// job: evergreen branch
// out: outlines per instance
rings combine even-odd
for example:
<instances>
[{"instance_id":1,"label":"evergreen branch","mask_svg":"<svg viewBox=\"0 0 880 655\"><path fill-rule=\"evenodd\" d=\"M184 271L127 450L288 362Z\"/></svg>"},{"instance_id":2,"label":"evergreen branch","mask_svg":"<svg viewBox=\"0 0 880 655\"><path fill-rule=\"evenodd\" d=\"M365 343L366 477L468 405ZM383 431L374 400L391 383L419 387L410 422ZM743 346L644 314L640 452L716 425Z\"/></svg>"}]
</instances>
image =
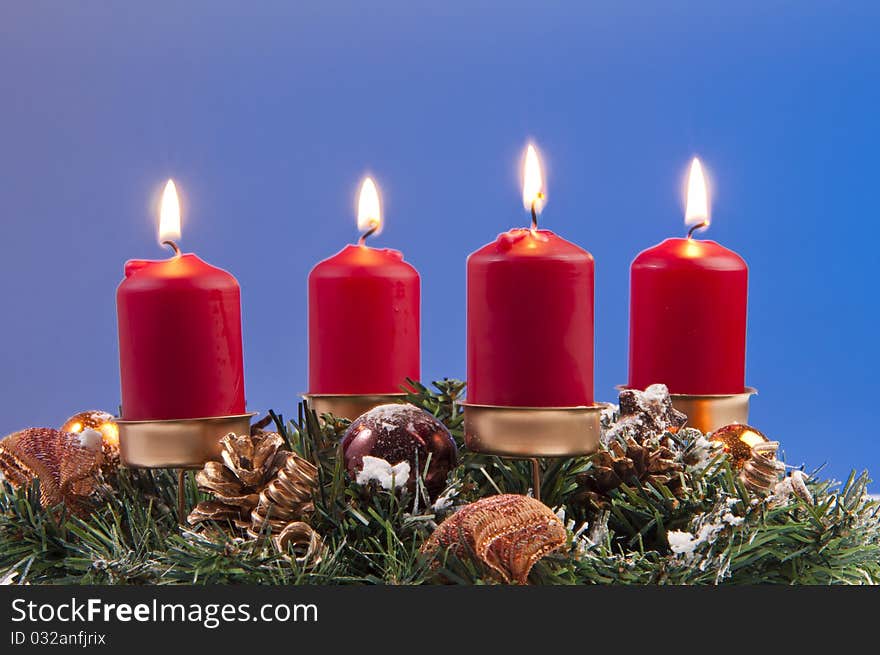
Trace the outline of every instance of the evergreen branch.
<instances>
[{"instance_id":1,"label":"evergreen branch","mask_svg":"<svg viewBox=\"0 0 880 655\"><path fill-rule=\"evenodd\" d=\"M527 493L532 485L530 463L473 453L464 444L461 405L464 383L442 379L432 389L410 380L407 399L440 419L449 428L459 448L459 463L444 494L453 507L431 506L420 484L414 493L361 486L347 477L338 443L349 422L329 416L319 417L306 403L300 403L294 422L270 411L271 421L291 449L318 466L319 485L310 522L326 546L320 562L308 569L276 550L269 539L243 539L223 524L207 524L195 529L179 527L175 510L176 480L172 472L121 469L86 520L67 515L62 507L42 509L38 485L13 491L5 482L0 490L0 579L20 584L64 583L101 584L421 584L426 583L479 584L492 582L471 559L444 554L433 564L420 554L421 547L436 525L458 505L495 493ZM543 501L566 517L570 533L570 546L539 561L529 577L534 584L880 584L880 505L867 495L868 475L854 475L841 486L810 476L813 505L795 496L785 499L755 498L737 478L724 455L717 455L701 467L685 466L675 493L668 484L628 480L608 494L606 508L589 508L580 499L578 477L595 466L591 457L542 459ZM668 545L671 531L683 531L693 536L693 550L675 554ZM668 435L681 462L694 446L690 436ZM184 493L190 506L203 499L190 474Z\"/></svg>"}]
</instances>

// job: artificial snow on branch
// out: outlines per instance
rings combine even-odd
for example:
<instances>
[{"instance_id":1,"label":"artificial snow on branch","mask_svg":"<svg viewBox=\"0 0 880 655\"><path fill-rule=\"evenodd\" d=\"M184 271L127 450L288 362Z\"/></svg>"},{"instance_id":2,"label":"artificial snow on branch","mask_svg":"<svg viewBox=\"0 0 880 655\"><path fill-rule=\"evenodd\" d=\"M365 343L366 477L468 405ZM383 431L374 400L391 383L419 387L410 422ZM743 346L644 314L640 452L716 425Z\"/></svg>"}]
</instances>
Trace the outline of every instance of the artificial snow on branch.
<instances>
[{"instance_id":1,"label":"artificial snow on branch","mask_svg":"<svg viewBox=\"0 0 880 655\"><path fill-rule=\"evenodd\" d=\"M7 479L0 490L0 580L8 584L76 583L89 584L219 583L226 584L464 584L505 582L490 547L482 560L469 548L443 546L451 540L430 537L444 521L472 503L501 494L529 495L532 484L530 463L474 453L464 446L460 405L465 384L443 379L431 389L414 382L407 400L441 421L458 445L458 459L439 496L427 493L422 465L405 472L398 462L365 460L356 477L347 470L338 445L349 424L300 405L294 422L270 412L276 436L229 438L231 467L188 478L185 490L188 507L212 508L220 496L236 501L213 517L203 510L196 526L179 526L176 513L176 482L171 472L121 468L89 497L88 511L69 512L64 504L42 507L39 475L24 477L15 489ZM542 499L547 511L532 511L510 521L511 530L564 530L564 543L556 541L508 579L529 584L855 584L880 582L880 505L867 494L867 474L855 475L838 485L797 469L785 476L773 458L774 485L749 485L744 462L735 466L723 444L684 426L654 389L648 399L628 398L605 412L605 440L594 456L541 460ZM297 495L297 512L288 503L265 503L260 525L283 519L287 532L254 528L253 515L262 491L280 475L282 460L294 463L312 490L311 501ZM244 456L261 443L272 444L272 464L265 466ZM507 523L500 519L493 534L506 539Z\"/></svg>"}]
</instances>

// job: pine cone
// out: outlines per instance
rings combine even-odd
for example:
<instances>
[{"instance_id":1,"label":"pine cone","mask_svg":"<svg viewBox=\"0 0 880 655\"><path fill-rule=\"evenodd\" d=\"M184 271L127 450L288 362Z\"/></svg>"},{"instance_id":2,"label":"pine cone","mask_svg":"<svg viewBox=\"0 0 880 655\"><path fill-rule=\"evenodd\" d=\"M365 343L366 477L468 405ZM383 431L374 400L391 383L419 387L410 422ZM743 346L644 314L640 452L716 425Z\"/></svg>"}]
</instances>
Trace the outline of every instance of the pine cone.
<instances>
[{"instance_id":1,"label":"pine cone","mask_svg":"<svg viewBox=\"0 0 880 655\"><path fill-rule=\"evenodd\" d=\"M189 515L188 521L192 526L203 521L230 521L239 528L249 528L251 524L251 513L258 505L261 492L293 453L282 450L283 440L278 433L262 433L254 435L237 435L230 433L221 440L223 462L207 462L202 470L195 475L200 490L213 493L214 500L200 502Z\"/></svg>"},{"instance_id":2,"label":"pine cone","mask_svg":"<svg viewBox=\"0 0 880 655\"><path fill-rule=\"evenodd\" d=\"M265 532L267 524L271 533L278 535L292 522L296 522L306 517L314 511L313 494L318 485L317 469L313 464L294 453L289 453L288 457L276 477L260 492L258 502L251 512L248 533L255 538Z\"/></svg>"},{"instance_id":3,"label":"pine cone","mask_svg":"<svg viewBox=\"0 0 880 655\"><path fill-rule=\"evenodd\" d=\"M674 495L679 496L684 492L684 485L680 474L684 469L684 465L676 460L675 453L662 443L653 441L640 444L632 437L627 437L625 443L617 440L611 442L606 450L602 450L592 457L592 468L575 476L579 489L574 496L574 502L590 507L599 508L606 507L610 501L610 493L623 484L634 486L638 484L665 485Z\"/></svg>"},{"instance_id":4,"label":"pine cone","mask_svg":"<svg viewBox=\"0 0 880 655\"><path fill-rule=\"evenodd\" d=\"M673 407L668 388L662 384L653 384L643 391L632 389L623 389L619 395L619 416L617 422L607 428L606 435L607 440L633 438L641 444L650 439L660 437L665 432L677 432L687 421L687 416Z\"/></svg>"}]
</instances>

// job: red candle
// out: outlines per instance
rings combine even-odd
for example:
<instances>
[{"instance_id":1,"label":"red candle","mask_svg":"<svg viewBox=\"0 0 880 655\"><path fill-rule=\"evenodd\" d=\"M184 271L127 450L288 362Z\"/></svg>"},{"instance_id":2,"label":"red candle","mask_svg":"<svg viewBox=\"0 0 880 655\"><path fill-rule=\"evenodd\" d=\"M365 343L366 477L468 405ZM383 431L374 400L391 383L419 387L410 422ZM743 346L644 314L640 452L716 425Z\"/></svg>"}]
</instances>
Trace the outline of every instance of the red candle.
<instances>
[{"instance_id":1,"label":"red candle","mask_svg":"<svg viewBox=\"0 0 880 655\"><path fill-rule=\"evenodd\" d=\"M571 407L593 405L593 330L594 260L588 252L547 230L537 230L537 216L544 199L542 179L535 149L529 145L525 167L524 204L532 209L533 229L512 229L469 256L467 264L467 364L468 402L481 405L528 407Z\"/></svg>"},{"instance_id":2,"label":"red candle","mask_svg":"<svg viewBox=\"0 0 880 655\"><path fill-rule=\"evenodd\" d=\"M309 274L309 394L399 394L407 378L420 379L420 279L417 270L406 262L399 251L365 246L365 237L380 232L381 224L378 193L371 179L367 178L362 187L359 205L358 226L367 231L357 245L349 245L333 256L317 264Z\"/></svg>"},{"instance_id":3,"label":"red candle","mask_svg":"<svg viewBox=\"0 0 880 655\"><path fill-rule=\"evenodd\" d=\"M672 393L702 395L738 394L744 392L748 268L741 256L712 241L696 240L690 235L685 239L669 239L639 254L632 265L631 276L629 387L643 389L654 383L665 383ZM700 162L694 159L689 180L686 222L692 226L691 231L709 224L708 199Z\"/></svg>"},{"instance_id":4,"label":"red candle","mask_svg":"<svg viewBox=\"0 0 880 655\"><path fill-rule=\"evenodd\" d=\"M245 406L239 285L233 276L204 262L194 254L182 254L171 241L176 254L170 259L161 261L131 260L125 264L125 278L118 287L117 298L122 404L122 418L128 421L196 418L237 415L245 413ZM179 212L174 184L169 181L163 199L161 239L179 231Z\"/></svg>"}]
</instances>

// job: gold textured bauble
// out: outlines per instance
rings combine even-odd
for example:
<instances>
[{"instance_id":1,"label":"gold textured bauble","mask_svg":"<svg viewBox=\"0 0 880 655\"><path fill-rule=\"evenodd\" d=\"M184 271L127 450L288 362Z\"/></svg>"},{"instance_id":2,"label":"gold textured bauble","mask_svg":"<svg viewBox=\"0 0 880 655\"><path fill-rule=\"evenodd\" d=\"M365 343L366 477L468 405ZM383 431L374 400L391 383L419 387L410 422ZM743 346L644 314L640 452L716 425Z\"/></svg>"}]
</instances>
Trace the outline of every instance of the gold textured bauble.
<instances>
[{"instance_id":1,"label":"gold textured bauble","mask_svg":"<svg viewBox=\"0 0 880 655\"><path fill-rule=\"evenodd\" d=\"M492 576L505 583L526 584L529 573L536 562L546 555L562 547L566 543L567 534L563 523L551 509L534 498L512 494L504 494L482 498L465 506L442 522L421 548L422 552L434 558L444 548L462 558L473 558L486 567Z\"/></svg>"},{"instance_id":2,"label":"gold textured bauble","mask_svg":"<svg viewBox=\"0 0 880 655\"><path fill-rule=\"evenodd\" d=\"M744 424L730 424L713 432L709 438L710 441L721 443L724 451L728 456L731 465L734 470L741 470L746 463L752 456L752 446L769 442L768 438L761 432L754 427Z\"/></svg>"},{"instance_id":3,"label":"gold textured bauble","mask_svg":"<svg viewBox=\"0 0 880 655\"><path fill-rule=\"evenodd\" d=\"M102 469L105 474L115 473L120 461L119 452L119 430L114 416L102 410L86 410L78 413L67 419L61 427L61 431L78 434L87 429L91 429L100 433L102 438L103 464Z\"/></svg>"},{"instance_id":4,"label":"gold textured bauble","mask_svg":"<svg viewBox=\"0 0 880 655\"><path fill-rule=\"evenodd\" d=\"M103 459L101 447L97 433L76 434L49 428L30 428L9 435L0 441L0 473L13 488L31 485L35 479L40 481L41 504L44 508L53 507L63 503L67 510L81 517L87 517L92 508L91 499L100 486L99 470Z\"/></svg>"}]
</instances>

